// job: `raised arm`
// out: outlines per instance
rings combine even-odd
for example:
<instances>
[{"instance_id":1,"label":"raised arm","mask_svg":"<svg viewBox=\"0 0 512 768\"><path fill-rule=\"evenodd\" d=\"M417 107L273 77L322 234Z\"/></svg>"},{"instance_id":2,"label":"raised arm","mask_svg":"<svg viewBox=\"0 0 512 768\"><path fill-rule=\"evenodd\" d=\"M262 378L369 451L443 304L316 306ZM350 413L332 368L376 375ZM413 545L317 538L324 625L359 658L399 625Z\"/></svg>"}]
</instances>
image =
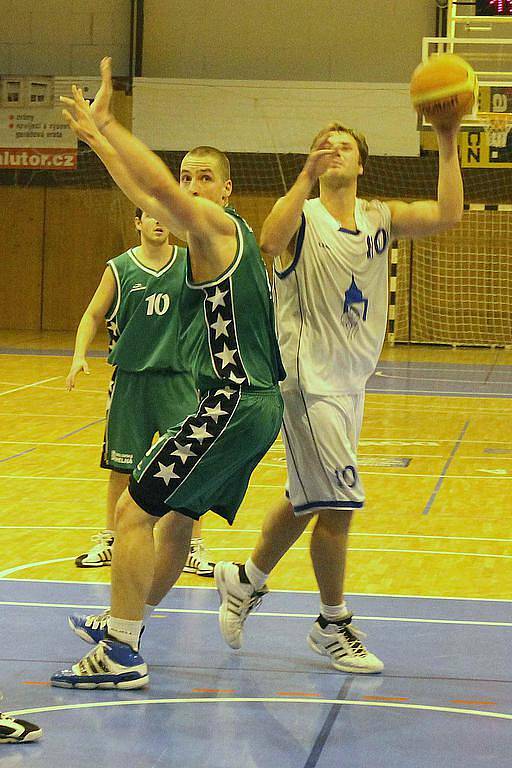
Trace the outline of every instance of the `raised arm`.
<instances>
[{"instance_id":1,"label":"raised arm","mask_svg":"<svg viewBox=\"0 0 512 768\"><path fill-rule=\"evenodd\" d=\"M437 200L417 201L409 204L402 201L390 201L388 204L391 211L392 223L392 232L394 236L413 237L419 237L433 235L448 229L456 224L461 220L463 213L463 184L457 148L457 134L459 125L458 120L454 125L448 128L434 127L437 134L439 149L439 167Z\"/></svg>"},{"instance_id":2,"label":"raised arm","mask_svg":"<svg viewBox=\"0 0 512 768\"><path fill-rule=\"evenodd\" d=\"M114 300L116 289L115 279L111 269L107 266L99 285L82 317L77 330L73 358L66 381L66 387L69 391L74 388L76 376L82 371L86 374L90 373L86 358L90 345L94 339L98 330Z\"/></svg>"},{"instance_id":3,"label":"raised arm","mask_svg":"<svg viewBox=\"0 0 512 768\"><path fill-rule=\"evenodd\" d=\"M320 175L335 163L338 156L336 149L332 148L318 148L310 153L302 170L287 194L278 200L263 224L260 239L260 246L262 251L272 257L277 257L286 251L293 237L299 228L304 204Z\"/></svg>"},{"instance_id":4,"label":"raised arm","mask_svg":"<svg viewBox=\"0 0 512 768\"><path fill-rule=\"evenodd\" d=\"M118 122L110 110L112 87L110 58L101 61L102 84L96 100L98 104L93 108L84 100L81 90L73 85L73 98L61 97L62 101L74 111L64 110L64 114L72 130L96 152L117 184L134 203L155 217L179 236L188 231L195 237L207 239L211 236L232 234L232 224L219 206L208 200L196 198L182 190L170 171L159 157Z\"/></svg>"}]
</instances>

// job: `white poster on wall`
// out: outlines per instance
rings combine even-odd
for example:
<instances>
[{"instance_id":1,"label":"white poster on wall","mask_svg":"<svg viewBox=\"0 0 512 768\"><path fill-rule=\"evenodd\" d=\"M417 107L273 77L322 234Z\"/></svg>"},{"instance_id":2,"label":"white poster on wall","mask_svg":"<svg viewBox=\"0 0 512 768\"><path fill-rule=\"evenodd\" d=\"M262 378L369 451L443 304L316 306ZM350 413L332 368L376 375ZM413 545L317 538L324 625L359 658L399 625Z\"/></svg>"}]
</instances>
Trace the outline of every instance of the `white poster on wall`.
<instances>
[{"instance_id":1,"label":"white poster on wall","mask_svg":"<svg viewBox=\"0 0 512 768\"><path fill-rule=\"evenodd\" d=\"M9 76L0 78L0 168L23 169L72 170L77 166L77 139L64 120L60 106L54 106L53 93L53 79L46 77L42 78Z\"/></svg>"}]
</instances>

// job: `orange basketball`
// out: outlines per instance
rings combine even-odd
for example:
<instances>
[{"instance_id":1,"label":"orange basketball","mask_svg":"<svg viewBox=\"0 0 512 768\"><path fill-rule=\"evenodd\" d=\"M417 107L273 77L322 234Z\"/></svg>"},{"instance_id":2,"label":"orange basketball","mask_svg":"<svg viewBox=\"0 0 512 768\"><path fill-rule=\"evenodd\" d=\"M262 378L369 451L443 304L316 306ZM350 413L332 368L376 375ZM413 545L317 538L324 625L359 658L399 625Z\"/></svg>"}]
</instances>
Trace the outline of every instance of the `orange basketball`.
<instances>
[{"instance_id":1,"label":"orange basketball","mask_svg":"<svg viewBox=\"0 0 512 768\"><path fill-rule=\"evenodd\" d=\"M410 85L410 91L412 103L416 110L440 127L452 125L454 120L470 113L478 97L478 81L475 73L471 66L462 58L455 54L432 55L427 62L418 66L413 73Z\"/></svg>"}]
</instances>

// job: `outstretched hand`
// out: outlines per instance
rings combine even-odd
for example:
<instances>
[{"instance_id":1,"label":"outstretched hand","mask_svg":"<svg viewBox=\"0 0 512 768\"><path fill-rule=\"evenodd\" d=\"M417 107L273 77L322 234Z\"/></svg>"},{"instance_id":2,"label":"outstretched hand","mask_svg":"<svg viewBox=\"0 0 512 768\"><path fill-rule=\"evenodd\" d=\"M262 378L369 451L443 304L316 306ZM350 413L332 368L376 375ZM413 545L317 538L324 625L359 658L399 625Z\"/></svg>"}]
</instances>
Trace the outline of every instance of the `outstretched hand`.
<instances>
[{"instance_id":1,"label":"outstretched hand","mask_svg":"<svg viewBox=\"0 0 512 768\"><path fill-rule=\"evenodd\" d=\"M63 109L62 113L67 123L80 140L85 141L92 149L102 139L101 134L95 122L89 103L84 99L82 89L72 84L72 98L61 96L60 101L67 105L70 109Z\"/></svg>"},{"instance_id":2,"label":"outstretched hand","mask_svg":"<svg viewBox=\"0 0 512 768\"><path fill-rule=\"evenodd\" d=\"M113 91L111 66L112 60L110 57L104 57L100 63L100 71L102 83L90 107L93 119L101 132L103 126L111 120L113 116L110 109L111 102Z\"/></svg>"}]
</instances>

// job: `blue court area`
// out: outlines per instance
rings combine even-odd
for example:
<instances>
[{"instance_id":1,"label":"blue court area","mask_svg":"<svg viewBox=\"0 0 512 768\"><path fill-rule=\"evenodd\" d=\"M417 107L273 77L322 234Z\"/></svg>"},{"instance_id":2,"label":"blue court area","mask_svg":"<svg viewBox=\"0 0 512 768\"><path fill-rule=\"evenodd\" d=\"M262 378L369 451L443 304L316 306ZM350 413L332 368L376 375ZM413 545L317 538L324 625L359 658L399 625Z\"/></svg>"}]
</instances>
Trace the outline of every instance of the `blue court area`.
<instances>
[{"instance_id":1,"label":"blue court area","mask_svg":"<svg viewBox=\"0 0 512 768\"><path fill-rule=\"evenodd\" d=\"M224 645L217 628L217 593L213 588L176 587L148 623L141 650L150 667L150 687L131 692L52 689L46 682L52 673L71 664L90 648L67 628L67 615L72 612L96 612L109 603L109 588L103 584L4 580L0 581L0 601L2 608L2 685L9 711L36 721L45 731L39 743L1 746L1 768L79 768L99 763L110 768L158 768L178 765L190 768L308 768L346 765L352 768L399 768L508 766L512 749L512 602L360 595L348 597L359 627L368 633L368 647L385 661L385 672L378 676L352 676L334 671L325 659L312 653L304 640L317 610L316 593L272 591L258 612L248 618L244 648L236 653Z\"/></svg>"},{"instance_id":2,"label":"blue court area","mask_svg":"<svg viewBox=\"0 0 512 768\"><path fill-rule=\"evenodd\" d=\"M446 364L411 361L392 361L380 360L376 371L370 379L366 391L371 393L413 395L436 395L441 396L510 398L512 394L512 365L450 363Z\"/></svg>"}]
</instances>

